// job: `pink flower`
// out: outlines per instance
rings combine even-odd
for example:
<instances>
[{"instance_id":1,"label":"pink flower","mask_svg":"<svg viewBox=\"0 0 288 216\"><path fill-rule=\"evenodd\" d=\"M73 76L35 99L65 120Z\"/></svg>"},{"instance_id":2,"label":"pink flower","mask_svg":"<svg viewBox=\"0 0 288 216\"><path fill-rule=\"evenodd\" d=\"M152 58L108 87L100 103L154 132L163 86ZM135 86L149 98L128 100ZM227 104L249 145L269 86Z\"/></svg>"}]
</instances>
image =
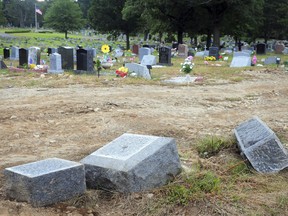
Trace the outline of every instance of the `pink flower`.
<instances>
[{"instance_id":1,"label":"pink flower","mask_svg":"<svg viewBox=\"0 0 288 216\"><path fill-rule=\"evenodd\" d=\"M208 61L204 61L204 64L207 65L209 64Z\"/></svg>"}]
</instances>

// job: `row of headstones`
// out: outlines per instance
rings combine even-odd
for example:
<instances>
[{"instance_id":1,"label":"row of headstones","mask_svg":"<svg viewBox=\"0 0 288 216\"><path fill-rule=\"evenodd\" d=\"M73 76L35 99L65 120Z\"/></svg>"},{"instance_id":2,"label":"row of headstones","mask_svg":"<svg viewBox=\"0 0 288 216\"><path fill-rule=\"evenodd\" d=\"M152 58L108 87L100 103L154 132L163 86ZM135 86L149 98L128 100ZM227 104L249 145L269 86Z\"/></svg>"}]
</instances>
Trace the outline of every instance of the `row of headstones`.
<instances>
[{"instance_id":1,"label":"row of headstones","mask_svg":"<svg viewBox=\"0 0 288 216\"><path fill-rule=\"evenodd\" d=\"M132 134L126 133L81 160L80 163L56 158L51 158L35 162L7 168L4 171L6 191L7 197L21 201L25 201L30 203L35 207L50 205L58 202L67 200L84 193L86 188L113 190L125 193L145 191L162 186L172 180L172 178L181 172L181 166L175 140L171 138Z\"/></svg>"},{"instance_id":2,"label":"row of headstones","mask_svg":"<svg viewBox=\"0 0 288 216\"><path fill-rule=\"evenodd\" d=\"M58 49L54 48L48 48L48 54L52 54L50 58L50 64L52 68L50 69L53 71L57 70L60 71L63 69L72 70L74 69L74 48L70 47L59 47ZM40 63L40 52L41 54L40 48L36 47L30 47L29 49L13 47L12 46L10 58L12 60L19 60L19 66L22 66L30 64L34 64L39 65ZM94 71L94 66L93 59L95 56L95 49L76 49L76 59L77 70L82 71L86 71L90 72ZM4 58L7 53L7 49L4 49ZM61 65L61 69L60 67L59 63ZM61 57L61 60L58 59ZM58 56L57 53L55 53L58 52Z\"/></svg>"}]
</instances>

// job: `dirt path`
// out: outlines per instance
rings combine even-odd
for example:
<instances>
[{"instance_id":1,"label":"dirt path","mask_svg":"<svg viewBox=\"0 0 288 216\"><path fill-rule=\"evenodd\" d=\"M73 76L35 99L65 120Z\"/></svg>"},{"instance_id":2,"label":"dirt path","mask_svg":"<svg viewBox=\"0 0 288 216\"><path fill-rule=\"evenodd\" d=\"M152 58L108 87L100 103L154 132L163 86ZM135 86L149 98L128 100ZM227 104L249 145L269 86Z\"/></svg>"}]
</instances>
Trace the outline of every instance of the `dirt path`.
<instances>
[{"instance_id":1,"label":"dirt path","mask_svg":"<svg viewBox=\"0 0 288 216\"><path fill-rule=\"evenodd\" d=\"M153 86L143 85L135 86L127 85L112 87L88 87L76 85L65 88L51 88L47 89L35 88L9 88L0 90L0 169L50 157L57 157L74 161L78 161L98 148L111 141L125 132L172 137L176 138L179 151L192 145L196 138L209 134L214 135L224 135L231 134L233 129L240 123L256 115L262 119L269 127L281 133L288 141L288 117L287 113L288 101L288 74L280 71L271 73L261 72L251 72L255 76L253 80L230 84L177 86ZM34 209L25 203L18 203L6 200L4 194L4 182L3 177L1 173L0 215L63 215L52 208L44 208ZM106 213L100 215L114 215L108 208Z\"/></svg>"}]
</instances>

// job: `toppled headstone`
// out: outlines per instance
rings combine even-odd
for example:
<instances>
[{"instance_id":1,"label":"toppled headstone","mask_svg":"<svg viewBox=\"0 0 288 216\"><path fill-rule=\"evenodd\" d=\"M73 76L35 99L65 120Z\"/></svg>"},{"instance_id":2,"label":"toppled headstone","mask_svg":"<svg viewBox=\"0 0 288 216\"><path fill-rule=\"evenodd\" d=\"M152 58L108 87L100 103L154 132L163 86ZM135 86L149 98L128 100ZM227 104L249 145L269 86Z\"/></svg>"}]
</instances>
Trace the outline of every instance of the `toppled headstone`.
<instances>
[{"instance_id":1,"label":"toppled headstone","mask_svg":"<svg viewBox=\"0 0 288 216\"><path fill-rule=\"evenodd\" d=\"M25 201L31 203L35 207L45 206L69 199L75 196L83 194L86 191L84 166L79 163L56 158L47 159L22 165L12 167L4 169L4 173L6 180L7 196L18 201Z\"/></svg>"},{"instance_id":2,"label":"toppled headstone","mask_svg":"<svg viewBox=\"0 0 288 216\"><path fill-rule=\"evenodd\" d=\"M142 77L146 79L151 79L151 76L147 67L147 66L142 65L134 63L127 63L126 62L125 67L127 67L129 71L129 73L135 73L137 77Z\"/></svg>"},{"instance_id":3,"label":"toppled headstone","mask_svg":"<svg viewBox=\"0 0 288 216\"><path fill-rule=\"evenodd\" d=\"M287 151L283 146L278 138L272 130L264 123L257 117L255 117L243 123L242 123L237 127L234 130L238 143L237 143L242 155L246 157L249 161L255 170L261 173L274 173L288 167L288 155Z\"/></svg>"},{"instance_id":4,"label":"toppled headstone","mask_svg":"<svg viewBox=\"0 0 288 216\"><path fill-rule=\"evenodd\" d=\"M235 58L234 56L230 65L230 67L246 67L251 66L251 57L243 56L236 56Z\"/></svg>"},{"instance_id":5,"label":"toppled headstone","mask_svg":"<svg viewBox=\"0 0 288 216\"><path fill-rule=\"evenodd\" d=\"M130 134L126 133L91 154L80 161L85 165L86 183L88 188L96 188L120 191L125 193L141 191L152 189L161 186L165 184L181 171L181 167L175 141L173 138L169 138L153 136Z\"/></svg>"}]
</instances>

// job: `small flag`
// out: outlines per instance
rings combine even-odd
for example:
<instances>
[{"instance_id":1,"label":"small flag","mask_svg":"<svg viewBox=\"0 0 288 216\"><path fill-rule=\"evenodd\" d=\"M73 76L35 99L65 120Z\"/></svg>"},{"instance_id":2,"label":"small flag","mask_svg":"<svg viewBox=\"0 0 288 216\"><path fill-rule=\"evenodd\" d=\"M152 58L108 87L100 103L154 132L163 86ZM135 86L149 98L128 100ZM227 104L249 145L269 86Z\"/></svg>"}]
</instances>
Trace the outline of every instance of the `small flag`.
<instances>
[{"instance_id":1,"label":"small flag","mask_svg":"<svg viewBox=\"0 0 288 216\"><path fill-rule=\"evenodd\" d=\"M42 11L36 6L35 7L35 12L41 15L42 15Z\"/></svg>"}]
</instances>

